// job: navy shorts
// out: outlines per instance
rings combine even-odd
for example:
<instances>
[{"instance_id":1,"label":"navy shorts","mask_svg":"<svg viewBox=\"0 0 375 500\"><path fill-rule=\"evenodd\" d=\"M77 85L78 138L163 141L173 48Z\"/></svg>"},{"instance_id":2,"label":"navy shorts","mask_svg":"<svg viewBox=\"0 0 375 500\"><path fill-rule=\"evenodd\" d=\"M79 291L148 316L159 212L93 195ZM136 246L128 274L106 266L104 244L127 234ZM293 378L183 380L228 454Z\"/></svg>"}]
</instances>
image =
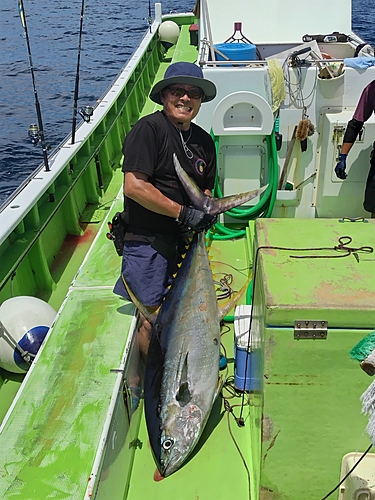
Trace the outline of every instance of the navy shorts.
<instances>
[{"instance_id":1,"label":"navy shorts","mask_svg":"<svg viewBox=\"0 0 375 500\"><path fill-rule=\"evenodd\" d=\"M127 292L123 279L124 278L129 288L132 292L140 301L143 305L151 307L159 306L167 292L170 285L177 270L177 263L174 261L169 261L164 257L147 242L137 241L125 241L123 250L122 269L122 273L115 286L113 292L129 300L131 300Z\"/></svg>"},{"instance_id":2,"label":"navy shorts","mask_svg":"<svg viewBox=\"0 0 375 500\"><path fill-rule=\"evenodd\" d=\"M375 213L375 154L373 149L371 155L370 164L370 168L366 184L365 192L364 201L363 205L365 210L371 213Z\"/></svg>"}]
</instances>

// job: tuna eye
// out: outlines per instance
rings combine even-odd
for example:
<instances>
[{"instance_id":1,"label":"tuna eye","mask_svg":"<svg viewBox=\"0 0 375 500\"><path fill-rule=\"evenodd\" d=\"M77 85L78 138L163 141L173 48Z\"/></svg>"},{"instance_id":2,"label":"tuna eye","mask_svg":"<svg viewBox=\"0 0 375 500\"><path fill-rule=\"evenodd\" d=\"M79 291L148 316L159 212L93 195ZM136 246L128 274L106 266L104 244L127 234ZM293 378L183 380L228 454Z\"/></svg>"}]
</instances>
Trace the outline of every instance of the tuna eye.
<instances>
[{"instance_id":1,"label":"tuna eye","mask_svg":"<svg viewBox=\"0 0 375 500\"><path fill-rule=\"evenodd\" d=\"M167 438L162 444L163 449L167 451L170 450L174 443L174 440L170 438Z\"/></svg>"}]
</instances>

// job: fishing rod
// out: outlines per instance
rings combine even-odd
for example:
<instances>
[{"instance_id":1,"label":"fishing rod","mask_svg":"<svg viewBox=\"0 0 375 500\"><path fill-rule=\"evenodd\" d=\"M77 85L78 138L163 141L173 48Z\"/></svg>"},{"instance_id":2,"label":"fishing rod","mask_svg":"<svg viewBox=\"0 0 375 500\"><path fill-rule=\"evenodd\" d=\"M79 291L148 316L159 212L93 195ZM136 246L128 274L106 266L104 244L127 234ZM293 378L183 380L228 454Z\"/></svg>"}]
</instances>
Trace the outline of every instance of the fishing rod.
<instances>
[{"instance_id":1,"label":"fishing rod","mask_svg":"<svg viewBox=\"0 0 375 500\"><path fill-rule=\"evenodd\" d=\"M78 95L79 91L79 78L80 64L81 46L83 27L83 22L85 6L85 0L82 0L81 7L80 21L79 38L77 64L75 83L74 98L73 116L72 125L72 135L71 144L75 144L75 136L77 116ZM85 116L82 117L87 121ZM88 118L90 119L91 114Z\"/></svg>"},{"instance_id":2,"label":"fishing rod","mask_svg":"<svg viewBox=\"0 0 375 500\"><path fill-rule=\"evenodd\" d=\"M45 141L41 113L36 86L35 79L33 64L32 60L30 44L27 27L25 11L24 12L23 0L18 0L18 8L21 21L23 27L27 45L30 72L31 72L33 88L34 92L35 100L35 104L37 116L39 131L34 130L34 145L39 141L35 138L38 134L41 141L42 146L45 169L46 171L50 171L48 162L47 147ZM31 126L35 128L35 126Z\"/></svg>"},{"instance_id":3,"label":"fishing rod","mask_svg":"<svg viewBox=\"0 0 375 500\"><path fill-rule=\"evenodd\" d=\"M147 19L149 24L150 34L151 32L152 21L151 4L151 0L149 0L148 5L148 17Z\"/></svg>"}]
</instances>

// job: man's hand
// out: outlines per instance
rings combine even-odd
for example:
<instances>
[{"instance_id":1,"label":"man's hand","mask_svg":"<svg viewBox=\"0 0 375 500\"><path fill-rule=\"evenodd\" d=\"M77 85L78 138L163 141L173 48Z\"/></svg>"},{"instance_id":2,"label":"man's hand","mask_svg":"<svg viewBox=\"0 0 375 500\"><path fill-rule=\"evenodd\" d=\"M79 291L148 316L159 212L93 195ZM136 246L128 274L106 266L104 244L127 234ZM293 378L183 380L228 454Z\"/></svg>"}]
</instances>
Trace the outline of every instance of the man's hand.
<instances>
[{"instance_id":1,"label":"man's hand","mask_svg":"<svg viewBox=\"0 0 375 500\"><path fill-rule=\"evenodd\" d=\"M337 177L342 180L344 180L347 178L346 169L346 162L347 154L340 154L340 158L339 156L340 161L337 164L335 168L335 172Z\"/></svg>"},{"instance_id":2,"label":"man's hand","mask_svg":"<svg viewBox=\"0 0 375 500\"><path fill-rule=\"evenodd\" d=\"M180 223L188 229L198 232L205 231L209 229L217 220L217 216L213 216L206 213L200 210L190 207L182 206L179 216L177 220Z\"/></svg>"}]
</instances>

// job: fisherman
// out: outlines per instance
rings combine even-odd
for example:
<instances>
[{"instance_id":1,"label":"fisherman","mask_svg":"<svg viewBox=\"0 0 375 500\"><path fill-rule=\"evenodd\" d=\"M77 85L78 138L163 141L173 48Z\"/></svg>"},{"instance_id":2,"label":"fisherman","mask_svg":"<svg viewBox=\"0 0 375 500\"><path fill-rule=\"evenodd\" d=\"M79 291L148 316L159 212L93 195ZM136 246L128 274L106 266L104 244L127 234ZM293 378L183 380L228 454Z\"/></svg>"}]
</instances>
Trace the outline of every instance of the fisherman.
<instances>
[{"instance_id":1,"label":"fisherman","mask_svg":"<svg viewBox=\"0 0 375 500\"><path fill-rule=\"evenodd\" d=\"M346 169L346 162L347 156L353 145L364 124L371 116L375 111L375 80L374 80L364 88L352 118L348 123L344 136L340 157L335 169L336 176L343 181L347 178ZM363 206L365 210L371 213L371 217L375 219L375 142L370 157L370 168L367 179Z\"/></svg>"},{"instance_id":2,"label":"fisherman","mask_svg":"<svg viewBox=\"0 0 375 500\"><path fill-rule=\"evenodd\" d=\"M209 229L215 222L217 218L190 206L190 201L175 172L173 158L175 152L184 169L204 193L211 195L216 173L216 153L212 137L192 121L197 115L202 102L208 102L216 97L216 88L214 83L204 78L201 68L193 63L179 62L170 65L166 71L163 79L152 88L150 98L153 102L162 105L163 109L141 118L127 135L123 145L124 161L123 165L125 204L124 217L126 228L123 251L122 273L114 288L114 292L130 300L124 281L139 300L146 306L155 310L159 307L177 270L177 265L182 248L186 242L186 234L190 231L200 232ZM142 314L138 336L140 352L144 360L147 353L152 326Z\"/></svg>"}]
</instances>

